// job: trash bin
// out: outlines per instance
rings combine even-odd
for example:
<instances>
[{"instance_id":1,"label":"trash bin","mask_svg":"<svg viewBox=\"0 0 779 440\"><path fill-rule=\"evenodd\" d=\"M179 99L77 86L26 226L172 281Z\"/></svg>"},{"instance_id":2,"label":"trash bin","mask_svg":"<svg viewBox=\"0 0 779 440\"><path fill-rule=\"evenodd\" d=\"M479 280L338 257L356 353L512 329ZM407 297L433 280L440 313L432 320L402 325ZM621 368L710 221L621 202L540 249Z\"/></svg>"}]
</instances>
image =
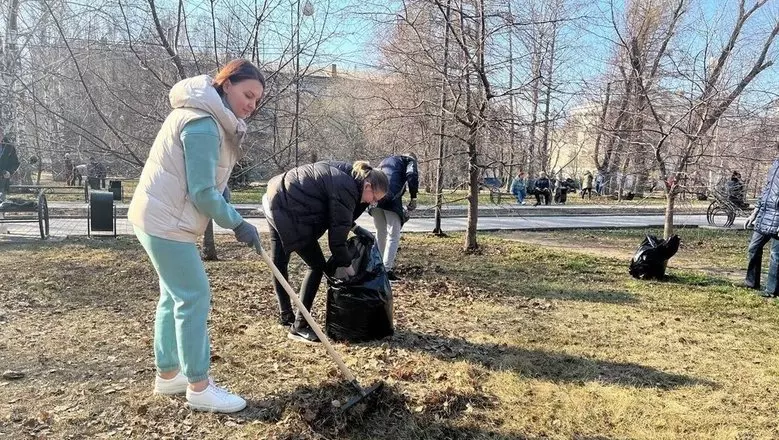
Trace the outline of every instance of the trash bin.
<instances>
[{"instance_id":1,"label":"trash bin","mask_svg":"<svg viewBox=\"0 0 779 440\"><path fill-rule=\"evenodd\" d=\"M113 195L113 200L121 202L123 198L123 194L122 181L118 180L109 180L109 190Z\"/></svg>"},{"instance_id":2,"label":"trash bin","mask_svg":"<svg viewBox=\"0 0 779 440\"><path fill-rule=\"evenodd\" d=\"M91 231L104 232L113 232L116 236L113 194L107 191L91 191L90 196L88 224L88 232L91 237Z\"/></svg>"}]
</instances>

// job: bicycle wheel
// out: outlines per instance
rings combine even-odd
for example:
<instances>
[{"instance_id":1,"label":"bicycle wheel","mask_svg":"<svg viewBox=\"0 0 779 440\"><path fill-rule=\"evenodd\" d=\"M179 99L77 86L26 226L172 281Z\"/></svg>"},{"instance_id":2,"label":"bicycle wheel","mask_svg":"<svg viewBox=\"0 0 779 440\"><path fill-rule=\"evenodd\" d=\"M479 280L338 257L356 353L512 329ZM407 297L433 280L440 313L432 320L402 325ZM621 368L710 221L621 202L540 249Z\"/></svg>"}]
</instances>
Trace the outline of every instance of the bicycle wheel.
<instances>
[{"instance_id":1,"label":"bicycle wheel","mask_svg":"<svg viewBox=\"0 0 779 440\"><path fill-rule=\"evenodd\" d=\"M719 208L719 205L717 201L712 201L707 209L706 215L707 221L709 225L714 226L713 215L714 211L718 208Z\"/></svg>"},{"instance_id":2,"label":"bicycle wheel","mask_svg":"<svg viewBox=\"0 0 779 440\"><path fill-rule=\"evenodd\" d=\"M735 213L722 206L717 206L712 210L711 215L708 219L709 225L717 227L726 228L731 227L733 223L735 218Z\"/></svg>"}]
</instances>

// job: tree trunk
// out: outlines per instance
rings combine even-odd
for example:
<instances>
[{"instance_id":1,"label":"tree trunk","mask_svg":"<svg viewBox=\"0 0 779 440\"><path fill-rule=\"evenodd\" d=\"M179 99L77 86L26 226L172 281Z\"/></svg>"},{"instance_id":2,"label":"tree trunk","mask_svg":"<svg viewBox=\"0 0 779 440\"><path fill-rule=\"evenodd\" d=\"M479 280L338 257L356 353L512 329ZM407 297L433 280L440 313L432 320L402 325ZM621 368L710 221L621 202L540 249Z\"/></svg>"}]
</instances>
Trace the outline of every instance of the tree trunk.
<instances>
[{"instance_id":1,"label":"tree trunk","mask_svg":"<svg viewBox=\"0 0 779 440\"><path fill-rule=\"evenodd\" d=\"M449 41L449 33L448 26L451 16L451 0L447 0L446 13L444 27L444 46L443 63L439 117L438 159L436 177L436 193L435 218L435 225L433 233L438 236L444 236L441 226L443 197L443 177L446 119L447 93L446 86L448 81Z\"/></svg>"},{"instance_id":2,"label":"tree trunk","mask_svg":"<svg viewBox=\"0 0 779 440\"><path fill-rule=\"evenodd\" d=\"M546 167L542 166L536 169L536 162L535 158L536 148L537 114L539 105L540 64L540 57L537 53L533 55L533 70L535 78L531 86L532 87L531 108L531 117L529 129L528 158L528 175L535 178L537 171L546 171Z\"/></svg>"},{"instance_id":3,"label":"tree trunk","mask_svg":"<svg viewBox=\"0 0 779 440\"><path fill-rule=\"evenodd\" d=\"M464 251L468 252L472 252L478 249L477 235L479 191L479 172L477 151L478 133L478 122L473 122L469 129L468 144L469 168L468 172L469 176L469 186L468 207L467 228L464 245Z\"/></svg>"},{"instance_id":4,"label":"tree trunk","mask_svg":"<svg viewBox=\"0 0 779 440\"><path fill-rule=\"evenodd\" d=\"M206 261L218 261L218 257L215 245L214 234L214 221L210 220L204 234L202 246L203 253L202 258ZM230 203L231 197L229 187L226 187L223 193L223 197L227 203Z\"/></svg>"},{"instance_id":5,"label":"tree trunk","mask_svg":"<svg viewBox=\"0 0 779 440\"><path fill-rule=\"evenodd\" d=\"M203 253L202 258L206 261L218 261L218 257L217 252L215 247L214 236L214 223L212 219L208 224L208 225L203 237L202 249Z\"/></svg>"},{"instance_id":6,"label":"tree trunk","mask_svg":"<svg viewBox=\"0 0 779 440\"><path fill-rule=\"evenodd\" d=\"M674 230L674 215L675 201L676 197L675 188L668 191L666 196L667 200L665 214L664 227L664 231L663 233L664 239L668 239L673 234Z\"/></svg>"},{"instance_id":7,"label":"tree trunk","mask_svg":"<svg viewBox=\"0 0 779 440\"><path fill-rule=\"evenodd\" d=\"M549 147L550 127L551 95L553 84L553 79L555 55L556 31L556 25L554 21L552 24L552 33L551 40L549 44L548 61L546 75L543 82L545 87L544 95L543 126L543 135L539 148L538 156L541 163L541 169L548 170L550 163L550 145Z\"/></svg>"}]
</instances>

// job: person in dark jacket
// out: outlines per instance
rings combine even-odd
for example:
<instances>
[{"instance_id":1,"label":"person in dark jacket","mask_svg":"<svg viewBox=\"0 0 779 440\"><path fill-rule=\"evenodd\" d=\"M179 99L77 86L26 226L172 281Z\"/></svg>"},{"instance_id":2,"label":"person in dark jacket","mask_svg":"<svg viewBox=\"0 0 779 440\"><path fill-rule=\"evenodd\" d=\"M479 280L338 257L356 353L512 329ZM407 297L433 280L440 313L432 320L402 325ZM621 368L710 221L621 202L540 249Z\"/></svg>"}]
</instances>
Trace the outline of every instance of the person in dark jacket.
<instances>
[{"instance_id":1,"label":"person in dark jacket","mask_svg":"<svg viewBox=\"0 0 779 440\"><path fill-rule=\"evenodd\" d=\"M544 204L548 206L551 202L550 182L545 172L541 171L539 175L539 178L535 180L533 193L536 199L535 207L541 204L541 196L545 197L544 198Z\"/></svg>"},{"instance_id":2,"label":"person in dark jacket","mask_svg":"<svg viewBox=\"0 0 779 440\"><path fill-rule=\"evenodd\" d=\"M747 251L748 265L745 281L745 285L756 290L760 290L760 282L763 248L770 240L774 239L771 247L768 278L765 289L761 295L765 297L774 297L779 296L779 288L776 277L779 273L779 211L779 159L775 159L769 171L766 184L756 206L745 223L745 228L753 227L754 229Z\"/></svg>"},{"instance_id":3,"label":"person in dark jacket","mask_svg":"<svg viewBox=\"0 0 779 440\"><path fill-rule=\"evenodd\" d=\"M75 179L74 177L75 173L74 169L74 165L69 153L64 154L64 168L63 173L64 171L65 181L67 186L73 186L75 183Z\"/></svg>"},{"instance_id":4,"label":"person in dark jacket","mask_svg":"<svg viewBox=\"0 0 779 440\"><path fill-rule=\"evenodd\" d=\"M10 135L5 135L0 143L0 193L8 194L10 187L10 179L12 174L14 174L19 167L20 163Z\"/></svg>"},{"instance_id":5,"label":"person in dark jacket","mask_svg":"<svg viewBox=\"0 0 779 440\"><path fill-rule=\"evenodd\" d=\"M374 223L378 248L383 257L383 262L390 282L399 280L393 269L399 243L402 226L407 219L402 202L402 197L408 185L410 200L407 206L408 211L416 210L418 189L418 168L417 157L413 152L405 155L390 156L380 163L379 167L387 176L389 180L389 187L385 198L380 201L376 208L370 210Z\"/></svg>"},{"instance_id":6,"label":"person in dark jacket","mask_svg":"<svg viewBox=\"0 0 779 440\"><path fill-rule=\"evenodd\" d=\"M741 179L741 174L737 171L733 171L730 179L727 183L727 190L728 200L737 207L743 209L748 207L745 201L745 192L744 185Z\"/></svg>"},{"instance_id":7,"label":"person in dark jacket","mask_svg":"<svg viewBox=\"0 0 779 440\"><path fill-rule=\"evenodd\" d=\"M89 184L92 189L101 189L105 188L106 173L106 169L103 163L99 161L94 157L90 157L87 171L88 175L88 180Z\"/></svg>"},{"instance_id":8,"label":"person in dark jacket","mask_svg":"<svg viewBox=\"0 0 779 440\"><path fill-rule=\"evenodd\" d=\"M354 275L350 266L352 259L345 244L350 230L361 235L372 235L366 229L356 226L355 221L369 205L374 205L386 195L389 186L387 176L381 171L373 168L366 162L349 163L334 161L324 161L298 167L276 176L268 182L267 191L263 199L263 209L269 225L272 260L284 277L288 277L289 256L293 252L297 253L309 268L300 288L301 301L309 312L325 271L332 273L338 268L344 268L346 275ZM307 343L318 343L318 338L308 325L300 312L295 317L289 298L278 281L274 279L274 288L279 304L281 325L289 326L288 338ZM318 239L328 232L328 242L331 254L331 266L327 267Z\"/></svg>"}]
</instances>

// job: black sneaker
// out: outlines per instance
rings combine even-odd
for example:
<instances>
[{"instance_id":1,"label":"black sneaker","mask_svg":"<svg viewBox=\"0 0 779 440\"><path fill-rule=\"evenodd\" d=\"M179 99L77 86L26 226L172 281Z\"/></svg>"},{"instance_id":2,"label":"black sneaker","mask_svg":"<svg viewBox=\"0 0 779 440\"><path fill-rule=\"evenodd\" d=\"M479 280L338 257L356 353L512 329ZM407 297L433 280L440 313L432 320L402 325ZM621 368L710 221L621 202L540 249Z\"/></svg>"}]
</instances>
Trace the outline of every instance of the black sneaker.
<instances>
[{"instance_id":1,"label":"black sneaker","mask_svg":"<svg viewBox=\"0 0 779 440\"><path fill-rule=\"evenodd\" d=\"M320 343L320 340L312 329L308 327L304 327L299 329L295 329L293 324L290 328L288 335L288 339L313 345Z\"/></svg>"},{"instance_id":2,"label":"black sneaker","mask_svg":"<svg viewBox=\"0 0 779 440\"><path fill-rule=\"evenodd\" d=\"M398 277L394 272L395 271L387 271L387 277L390 282L396 282L401 281L401 278Z\"/></svg>"},{"instance_id":3,"label":"black sneaker","mask_svg":"<svg viewBox=\"0 0 779 440\"><path fill-rule=\"evenodd\" d=\"M278 322L279 326L283 328L289 328L293 325L295 321L295 317L294 313L289 312L291 313L284 313L280 314Z\"/></svg>"}]
</instances>

